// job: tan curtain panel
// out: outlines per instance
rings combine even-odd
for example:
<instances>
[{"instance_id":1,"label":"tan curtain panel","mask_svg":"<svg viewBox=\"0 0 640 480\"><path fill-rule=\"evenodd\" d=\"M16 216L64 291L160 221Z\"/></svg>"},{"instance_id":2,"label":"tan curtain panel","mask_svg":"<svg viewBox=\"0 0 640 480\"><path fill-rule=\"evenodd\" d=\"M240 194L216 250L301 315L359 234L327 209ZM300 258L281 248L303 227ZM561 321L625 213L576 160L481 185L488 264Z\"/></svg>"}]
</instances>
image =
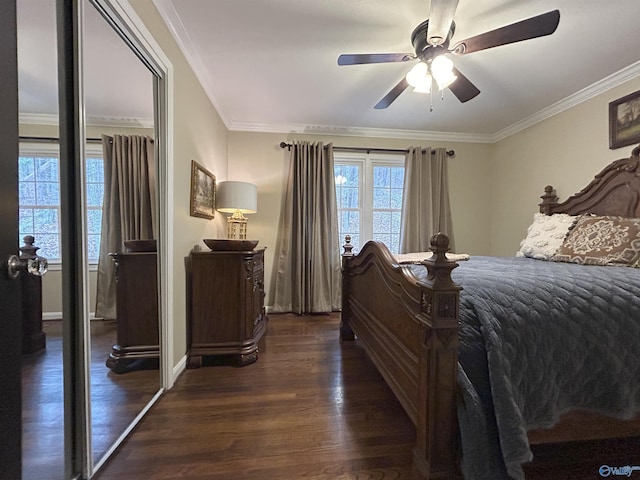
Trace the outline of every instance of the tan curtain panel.
<instances>
[{"instance_id":1,"label":"tan curtain panel","mask_svg":"<svg viewBox=\"0 0 640 480\"><path fill-rule=\"evenodd\" d=\"M410 147L405 158L405 167L403 201L401 220L400 245L400 253L422 252L429 251L429 240L432 235L440 232L448 235L450 242L450 250L454 251L454 238L449 198L448 172L446 150L442 148L436 148Z\"/></svg>"},{"instance_id":2,"label":"tan curtain panel","mask_svg":"<svg viewBox=\"0 0 640 480\"><path fill-rule=\"evenodd\" d=\"M116 317L116 295L114 260L107 254L123 251L123 242L127 240L156 238L157 218L156 166L153 139L147 136L102 135L105 187L103 205L101 239L97 278L96 317L112 319Z\"/></svg>"},{"instance_id":3,"label":"tan curtain panel","mask_svg":"<svg viewBox=\"0 0 640 480\"><path fill-rule=\"evenodd\" d=\"M337 222L337 210L335 192L333 148L331 144L325 146L321 143L304 142L294 142L291 149L289 174L282 219L278 240L279 245L274 285L271 302L274 312L314 313L336 311L341 307L340 294L341 272Z\"/></svg>"}]
</instances>

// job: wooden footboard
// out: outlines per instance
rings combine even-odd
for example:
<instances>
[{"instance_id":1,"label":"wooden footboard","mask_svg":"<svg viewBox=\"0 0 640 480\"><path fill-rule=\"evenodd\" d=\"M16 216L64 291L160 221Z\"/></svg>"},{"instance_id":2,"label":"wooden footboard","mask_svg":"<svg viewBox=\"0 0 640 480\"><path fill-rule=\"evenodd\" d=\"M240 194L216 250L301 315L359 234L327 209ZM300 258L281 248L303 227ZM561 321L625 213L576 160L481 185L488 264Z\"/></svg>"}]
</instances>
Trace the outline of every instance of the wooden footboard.
<instances>
[{"instance_id":1,"label":"wooden footboard","mask_svg":"<svg viewBox=\"0 0 640 480\"><path fill-rule=\"evenodd\" d=\"M358 339L416 426L417 438L414 454L413 470L415 479L459 478L458 455L458 431L456 405L458 331L458 296L461 288L451 281L451 271L458 265L445 257L449 241L444 234L436 234L431 239L433 257L423 262L429 273L427 282L420 282L408 268L397 264L383 243L373 241L366 243L357 257L353 255L348 241L343 258L342 322L340 328L341 340Z\"/></svg>"}]
</instances>

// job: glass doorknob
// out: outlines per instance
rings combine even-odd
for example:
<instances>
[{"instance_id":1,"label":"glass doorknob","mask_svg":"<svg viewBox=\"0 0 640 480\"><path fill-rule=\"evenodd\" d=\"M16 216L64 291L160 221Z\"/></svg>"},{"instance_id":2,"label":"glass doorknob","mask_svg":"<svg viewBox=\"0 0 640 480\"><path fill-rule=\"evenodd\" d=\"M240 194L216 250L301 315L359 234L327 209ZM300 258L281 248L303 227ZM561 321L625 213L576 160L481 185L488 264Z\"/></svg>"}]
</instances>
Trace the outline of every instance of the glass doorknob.
<instances>
[{"instance_id":1,"label":"glass doorknob","mask_svg":"<svg viewBox=\"0 0 640 480\"><path fill-rule=\"evenodd\" d=\"M11 255L7 262L7 273L10 278L16 278L21 271L24 271L32 275L41 277L47 273L48 269L48 262L46 258L38 256L26 259L19 257L15 255Z\"/></svg>"}]
</instances>

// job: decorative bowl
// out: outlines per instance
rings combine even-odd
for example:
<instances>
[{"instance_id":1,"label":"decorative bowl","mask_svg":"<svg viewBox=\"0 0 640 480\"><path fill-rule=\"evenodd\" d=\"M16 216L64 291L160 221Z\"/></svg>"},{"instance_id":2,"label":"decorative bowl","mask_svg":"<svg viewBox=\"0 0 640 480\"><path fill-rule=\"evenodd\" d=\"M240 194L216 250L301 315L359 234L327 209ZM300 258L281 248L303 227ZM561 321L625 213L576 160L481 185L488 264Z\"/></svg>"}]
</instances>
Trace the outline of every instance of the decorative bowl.
<instances>
[{"instance_id":1,"label":"decorative bowl","mask_svg":"<svg viewBox=\"0 0 640 480\"><path fill-rule=\"evenodd\" d=\"M139 239L137 240L127 240L123 242L126 252L157 252L157 243L155 239Z\"/></svg>"},{"instance_id":2,"label":"decorative bowl","mask_svg":"<svg viewBox=\"0 0 640 480\"><path fill-rule=\"evenodd\" d=\"M224 239L203 239L203 242L213 251L250 251L255 248L259 241L257 240L246 240Z\"/></svg>"}]
</instances>

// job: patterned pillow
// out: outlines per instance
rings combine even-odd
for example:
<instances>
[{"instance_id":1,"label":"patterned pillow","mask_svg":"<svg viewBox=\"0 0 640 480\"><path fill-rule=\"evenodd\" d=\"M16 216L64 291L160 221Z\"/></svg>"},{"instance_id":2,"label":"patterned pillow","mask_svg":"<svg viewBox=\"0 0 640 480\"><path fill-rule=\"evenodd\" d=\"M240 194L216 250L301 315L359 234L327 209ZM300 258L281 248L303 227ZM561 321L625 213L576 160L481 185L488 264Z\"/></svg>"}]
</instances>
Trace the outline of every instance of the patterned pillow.
<instances>
[{"instance_id":1,"label":"patterned pillow","mask_svg":"<svg viewBox=\"0 0 640 480\"><path fill-rule=\"evenodd\" d=\"M519 257L527 257L544 260L549 260L555 254L562 244L569 231L570 227L575 223L578 217L565 214L558 214L548 215L540 213L535 213L533 222L528 228L526 238L520 243L520 249L515 255Z\"/></svg>"},{"instance_id":2,"label":"patterned pillow","mask_svg":"<svg viewBox=\"0 0 640 480\"><path fill-rule=\"evenodd\" d=\"M637 266L640 259L640 218L627 218L615 216L589 216L585 215L580 218L565 240L558 252L551 260L589 265L600 265Z\"/></svg>"}]
</instances>

